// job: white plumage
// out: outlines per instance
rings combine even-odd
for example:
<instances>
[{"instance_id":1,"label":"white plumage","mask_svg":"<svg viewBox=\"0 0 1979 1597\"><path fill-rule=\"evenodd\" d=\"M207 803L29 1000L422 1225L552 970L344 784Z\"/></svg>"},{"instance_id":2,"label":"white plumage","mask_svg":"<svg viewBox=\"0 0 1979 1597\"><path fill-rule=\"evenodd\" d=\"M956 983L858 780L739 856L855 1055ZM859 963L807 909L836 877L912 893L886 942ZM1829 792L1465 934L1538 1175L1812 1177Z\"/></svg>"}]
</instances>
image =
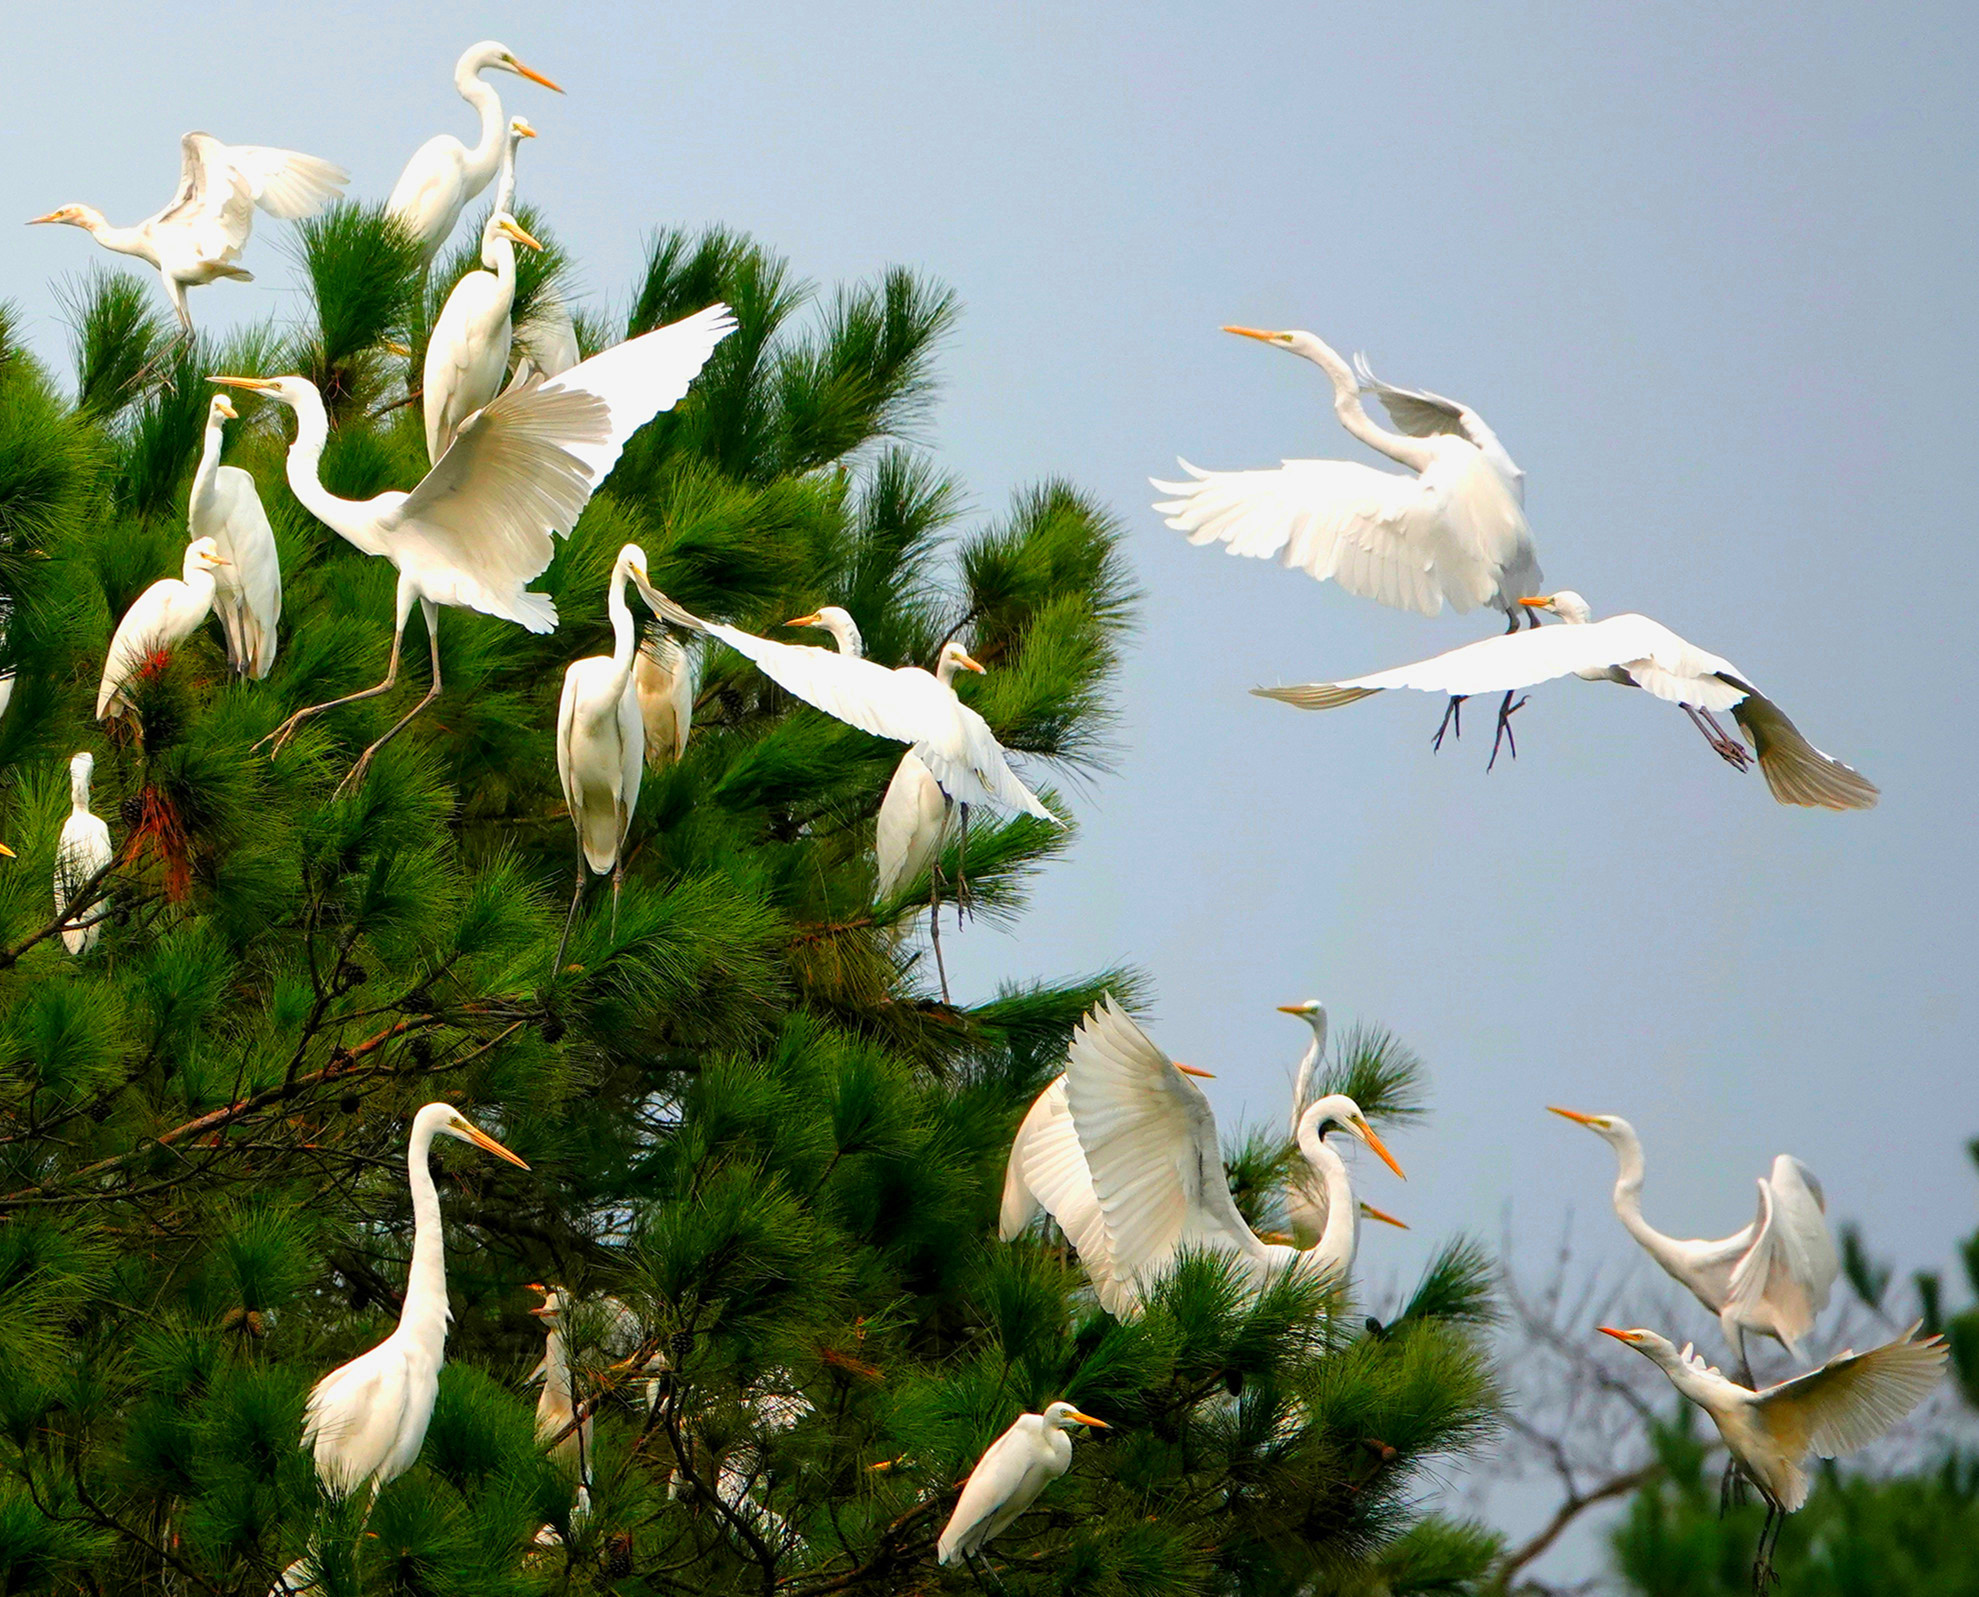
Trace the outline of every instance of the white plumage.
<instances>
[{"instance_id":1,"label":"white plumage","mask_svg":"<svg viewBox=\"0 0 1979 1597\"><path fill-rule=\"evenodd\" d=\"M500 165L506 128L499 95L479 77L486 70L509 71L560 93L559 85L519 62L506 45L485 40L469 48L458 60L453 76L456 90L476 111L480 122L477 143L470 149L452 135L442 134L430 139L415 152L389 194L387 209L422 247L427 262L431 261L451 234L467 202L485 190Z\"/></svg>"},{"instance_id":2,"label":"white plumage","mask_svg":"<svg viewBox=\"0 0 1979 1597\"><path fill-rule=\"evenodd\" d=\"M94 757L89 752L77 752L70 762L72 809L60 832L53 878L54 914L61 918L84 887L112 862L113 850L107 823L93 814L90 807ZM98 897L60 932L63 944L69 954L79 956L92 950L100 940L104 901Z\"/></svg>"},{"instance_id":3,"label":"white plumage","mask_svg":"<svg viewBox=\"0 0 1979 1597\"><path fill-rule=\"evenodd\" d=\"M656 628L641 642L633 667L633 680L644 731L646 764L655 771L666 769L683 755L692 724L694 701L694 682L691 662L682 646L662 629Z\"/></svg>"},{"instance_id":4,"label":"white plumage","mask_svg":"<svg viewBox=\"0 0 1979 1597\"><path fill-rule=\"evenodd\" d=\"M1541 577L1523 507L1523 476L1490 429L1469 408L1430 394L1390 387L1362 372L1403 432L1399 435L1378 427L1364 411L1355 375L1335 351L1309 332L1270 332L1234 327L1224 329L1297 353L1321 366L1333 383L1335 412L1349 433L1410 469L1411 477L1344 460L1293 460L1269 470L1206 472L1181 461L1191 481L1152 483L1169 498L1154 507L1195 544L1222 543L1230 554L1271 559L1391 607L1436 616L1446 604L1461 613L1483 605L1501 609L1517 621L1516 600L1537 590Z\"/></svg>"},{"instance_id":5,"label":"white plumage","mask_svg":"<svg viewBox=\"0 0 1979 1597\"><path fill-rule=\"evenodd\" d=\"M429 1166L429 1150L436 1134L470 1142L526 1170L526 1163L445 1103L430 1103L413 1118L408 1148L408 1175L414 1215L414 1246L399 1324L382 1343L323 1377L309 1394L302 1441L312 1452L320 1479L333 1496L384 1485L411 1466L421 1448L434 1405L450 1315L447 1297L440 1207Z\"/></svg>"},{"instance_id":6,"label":"white plumage","mask_svg":"<svg viewBox=\"0 0 1979 1597\"><path fill-rule=\"evenodd\" d=\"M1746 752L1709 718L1712 711L1730 710L1754 751L1773 796L1781 803L1837 809L1867 809L1875 804L1879 790L1855 770L1809 744L1777 704L1757 691L1746 674L1723 658L1697 647L1648 617L1628 613L1593 622L1585 599L1568 589L1556 594L1519 601L1532 609L1552 611L1566 624L1490 638L1402 667L1334 682L1254 689L1256 694L1307 709L1331 709L1388 689L1406 688L1461 697L1488 692L1512 692L1568 675L1640 688L1685 708L1715 751L1743 770Z\"/></svg>"},{"instance_id":7,"label":"white plumage","mask_svg":"<svg viewBox=\"0 0 1979 1597\"><path fill-rule=\"evenodd\" d=\"M1617 1151L1618 1171L1612 1199L1618 1218L1647 1253L1719 1320L1721 1331L1748 1384L1752 1377L1744 1337L1751 1333L1777 1339L1798 1362L1805 1362L1804 1341L1827 1302L1841 1267L1826 1219L1824 1193L1811 1171L1787 1154L1777 1155L1768 1176L1758 1179L1758 1211L1754 1220L1733 1234L1717 1240L1671 1238L1651 1227L1642 1214L1641 1196L1645 1167L1640 1139L1630 1123L1618 1116L1555 1108L1551 1111L1595 1131Z\"/></svg>"},{"instance_id":8,"label":"white plumage","mask_svg":"<svg viewBox=\"0 0 1979 1597\"><path fill-rule=\"evenodd\" d=\"M933 867L939 857L949 817L949 806L938 780L917 752L910 748L899 761L882 801L875 828L876 897L886 899Z\"/></svg>"},{"instance_id":9,"label":"white plumage","mask_svg":"<svg viewBox=\"0 0 1979 1597\"><path fill-rule=\"evenodd\" d=\"M616 346L550 380L511 387L466 421L443 456L411 492L389 491L365 501L344 500L323 488L318 469L328 435L328 416L315 385L300 376L213 379L279 399L297 412L297 435L286 456L288 483L303 506L364 553L389 559L398 571L393 648L387 678L377 687L296 712L269 738L278 750L302 721L336 705L383 694L395 686L404 627L417 602L428 631L433 680L425 699L358 758L345 786L359 782L373 753L437 698L441 688L437 635L439 606L472 608L545 634L557 623L552 599L525 587L549 566L556 536L567 534L635 431L681 398L717 343L735 326L726 306L718 305Z\"/></svg>"},{"instance_id":10,"label":"white plumage","mask_svg":"<svg viewBox=\"0 0 1979 1597\"><path fill-rule=\"evenodd\" d=\"M92 206L68 205L31 221L38 223L64 223L82 227L106 248L147 261L157 269L183 330L193 330L184 290L225 277L251 282L253 275L236 264L249 237L256 206L279 219L311 217L338 196L349 175L331 163L289 150L256 146L229 146L202 132L188 132L181 140L182 170L179 188L166 208L132 227L114 227Z\"/></svg>"},{"instance_id":11,"label":"white plumage","mask_svg":"<svg viewBox=\"0 0 1979 1597\"><path fill-rule=\"evenodd\" d=\"M483 231L481 258L484 269L465 274L450 292L429 338L422 371L422 406L429 461L437 463L451 445L460 426L499 393L506 379L512 336L511 315L515 286L515 244L539 250L543 247L504 210L493 211Z\"/></svg>"},{"instance_id":12,"label":"white plumage","mask_svg":"<svg viewBox=\"0 0 1979 1597\"><path fill-rule=\"evenodd\" d=\"M1073 1423L1106 1428L1108 1423L1084 1414L1068 1402L1052 1403L1042 1414L1023 1413L985 1452L968 1478L937 1543L938 1560L944 1566L969 1559L1031 1506L1047 1485L1065 1473L1071 1462L1071 1438L1065 1433Z\"/></svg>"},{"instance_id":13,"label":"white plumage","mask_svg":"<svg viewBox=\"0 0 1979 1597\"><path fill-rule=\"evenodd\" d=\"M192 540L184 554L181 579L164 578L152 584L137 597L118 624L108 648L96 702L95 719L126 714L132 709L122 690L132 677L150 661L169 655L205 621L214 603L216 571L226 564L211 536Z\"/></svg>"},{"instance_id":14,"label":"white plumage","mask_svg":"<svg viewBox=\"0 0 1979 1597\"><path fill-rule=\"evenodd\" d=\"M282 595L279 555L274 535L250 472L220 464L224 441L224 423L237 414L225 395L216 395L210 404L202 454L188 496L188 526L193 538L210 537L226 564L214 574L214 609L222 624L230 664L238 674L258 680L266 678L276 658Z\"/></svg>"}]
</instances>

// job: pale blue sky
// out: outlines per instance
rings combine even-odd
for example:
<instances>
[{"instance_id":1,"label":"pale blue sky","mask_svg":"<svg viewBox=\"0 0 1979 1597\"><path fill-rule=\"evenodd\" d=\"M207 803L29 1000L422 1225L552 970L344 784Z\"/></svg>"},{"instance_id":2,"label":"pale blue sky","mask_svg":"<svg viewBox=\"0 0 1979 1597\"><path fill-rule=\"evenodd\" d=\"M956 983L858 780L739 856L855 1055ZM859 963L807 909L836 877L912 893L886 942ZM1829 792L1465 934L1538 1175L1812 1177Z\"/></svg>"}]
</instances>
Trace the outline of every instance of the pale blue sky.
<instances>
[{"instance_id":1,"label":"pale blue sky","mask_svg":"<svg viewBox=\"0 0 1979 1597\"><path fill-rule=\"evenodd\" d=\"M492 34L570 91L495 80L543 134L524 154L523 196L548 211L599 295L623 294L653 224L725 222L754 232L825 284L903 261L953 284L966 306L929 439L989 512L1041 474L1069 475L1115 507L1146 595L1146 629L1126 672L1118 771L1077 792L1083 838L1013 936L977 929L947 943L965 986L1133 961L1157 980L1156 1036L1177 1055L1218 1071L1219 1109L1277 1119L1304 1032L1271 1007L1309 995L1400 1031L1434 1066L1436 1121L1396 1140L1411 1182L1368 1174L1369 1195L1418 1227L1367 1239L1371 1281L1406 1273L1453 1227L1551 1240L1571 1205L1588 1255L1625 1262L1628 1244L1605 1211L1608 1150L1541 1108L1555 1101L1630 1115L1649 1146L1651 1219L1678 1233L1735 1229L1775 1151L1795 1152L1901 1266L1946 1265L1979 1195L1961 1144L1979 1131L1974 1045L1971 659L1968 399L1974 365L1971 67L1979 22L1968 8L1309 5L1009 7L206 6L168 11L71 3L15 18L1 216L82 200L134 221L170 194L181 130L298 147L349 165L359 194L381 196L420 140L473 125L448 80L458 52ZM1147 474L1361 452L1334 425L1317 370L1215 331L1225 321L1309 327L1389 375L1475 404L1523 466L1544 569L1604 610L1640 609L1742 665L1823 745L1862 767L1886 792L1867 816L1790 811L1716 761L1678 713L1643 696L1570 682L1539 691L1519 718L1521 761L1486 778L1479 735L1432 758L1433 700L1384 698L1319 717L1248 697L1250 685L1373 670L1481 636L1490 620L1393 614L1274 567L1190 548L1148 511ZM64 343L49 285L103 258L69 229L21 231L0 287L50 353ZM293 273L265 221L248 260L261 281L198 291L209 326L283 309Z\"/></svg>"}]
</instances>

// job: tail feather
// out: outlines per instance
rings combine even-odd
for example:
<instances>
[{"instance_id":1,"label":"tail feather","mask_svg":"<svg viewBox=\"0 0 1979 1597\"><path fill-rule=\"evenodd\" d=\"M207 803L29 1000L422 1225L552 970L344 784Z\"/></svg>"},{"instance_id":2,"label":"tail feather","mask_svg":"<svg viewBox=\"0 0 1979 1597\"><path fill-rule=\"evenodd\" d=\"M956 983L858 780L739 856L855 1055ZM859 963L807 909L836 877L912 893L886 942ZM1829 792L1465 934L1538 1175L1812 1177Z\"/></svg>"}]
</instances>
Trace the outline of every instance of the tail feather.
<instances>
[{"instance_id":1,"label":"tail feather","mask_svg":"<svg viewBox=\"0 0 1979 1597\"><path fill-rule=\"evenodd\" d=\"M1762 695L1751 691L1730 712L1755 750L1762 773L1775 799L1781 803L1838 810L1863 810L1876 806L1881 790L1856 770L1811 745L1778 706Z\"/></svg>"}]
</instances>

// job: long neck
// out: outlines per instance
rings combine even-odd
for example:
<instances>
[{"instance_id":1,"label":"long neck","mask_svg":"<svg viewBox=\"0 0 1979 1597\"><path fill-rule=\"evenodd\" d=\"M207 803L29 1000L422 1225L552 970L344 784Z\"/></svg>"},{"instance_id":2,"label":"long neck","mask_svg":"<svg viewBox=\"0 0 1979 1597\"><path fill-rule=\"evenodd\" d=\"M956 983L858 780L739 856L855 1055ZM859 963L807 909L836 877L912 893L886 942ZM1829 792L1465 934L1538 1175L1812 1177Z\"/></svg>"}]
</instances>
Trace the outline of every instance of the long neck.
<instances>
[{"instance_id":1,"label":"long neck","mask_svg":"<svg viewBox=\"0 0 1979 1597\"><path fill-rule=\"evenodd\" d=\"M568 1348L560 1329L552 1328L547 1332L544 1367L544 1386L538 1409L539 1419L559 1414L566 1419L572 1411L571 1371Z\"/></svg>"},{"instance_id":2,"label":"long neck","mask_svg":"<svg viewBox=\"0 0 1979 1597\"><path fill-rule=\"evenodd\" d=\"M486 187L500 162L506 130L499 97L495 90L481 79L477 71L461 68L456 71L456 87L462 97L475 107L480 117L480 133L475 145L468 150L465 171L467 182L466 197L470 199Z\"/></svg>"},{"instance_id":3,"label":"long neck","mask_svg":"<svg viewBox=\"0 0 1979 1597\"><path fill-rule=\"evenodd\" d=\"M1613 1207L1624 1226L1644 1248L1661 1260L1671 1248L1671 1239L1649 1225L1642 1213L1641 1198L1645 1169L1640 1139L1630 1130L1617 1132L1614 1144L1618 1160L1618 1173L1612 1196Z\"/></svg>"},{"instance_id":4,"label":"long neck","mask_svg":"<svg viewBox=\"0 0 1979 1597\"><path fill-rule=\"evenodd\" d=\"M78 817L88 816L90 811L91 778L88 770L74 769L71 774L72 815Z\"/></svg>"},{"instance_id":5,"label":"long neck","mask_svg":"<svg viewBox=\"0 0 1979 1597\"><path fill-rule=\"evenodd\" d=\"M1302 1118L1298 1133L1298 1143L1309 1164L1321 1179L1327 1200L1327 1216L1323 1232L1312 1251L1320 1258L1344 1271L1350 1268L1357 1249L1359 1214L1344 1161L1323 1143L1317 1131L1316 1117Z\"/></svg>"},{"instance_id":6,"label":"long neck","mask_svg":"<svg viewBox=\"0 0 1979 1597\"><path fill-rule=\"evenodd\" d=\"M624 594L624 586L629 577L629 568L622 563L615 566L607 600L608 615L613 629L614 645L611 657L615 684L614 699L623 692L631 673L637 647L637 630Z\"/></svg>"},{"instance_id":7,"label":"long neck","mask_svg":"<svg viewBox=\"0 0 1979 1597\"><path fill-rule=\"evenodd\" d=\"M503 145L493 209L498 212L511 212L516 185L515 161L520 142L520 136L511 131Z\"/></svg>"},{"instance_id":8,"label":"long neck","mask_svg":"<svg viewBox=\"0 0 1979 1597\"><path fill-rule=\"evenodd\" d=\"M224 426L222 417L214 416L209 419L205 430L203 451L195 472L189 495L189 507L191 515L196 518L212 491L223 452Z\"/></svg>"},{"instance_id":9,"label":"long neck","mask_svg":"<svg viewBox=\"0 0 1979 1597\"><path fill-rule=\"evenodd\" d=\"M371 519L362 503L331 494L320 482L320 463L328 438L328 417L320 397L312 388L295 408L297 432L285 459L286 478L296 499L309 512L366 553L380 553L371 534Z\"/></svg>"},{"instance_id":10,"label":"long neck","mask_svg":"<svg viewBox=\"0 0 1979 1597\"><path fill-rule=\"evenodd\" d=\"M436 1359L443 1349L450 1315L445 1278L443 1231L439 1201L428 1163L433 1132L425 1127L416 1128L408 1150L408 1175L414 1218L414 1244L399 1331L428 1345Z\"/></svg>"},{"instance_id":11,"label":"long neck","mask_svg":"<svg viewBox=\"0 0 1979 1597\"><path fill-rule=\"evenodd\" d=\"M1349 367L1330 346L1315 338L1311 349L1304 352L1327 373L1334 390L1334 410L1342 425L1354 436L1378 451L1417 471L1425 470L1435 457L1435 451L1421 441L1391 432L1374 422L1363 407L1357 380Z\"/></svg>"},{"instance_id":12,"label":"long neck","mask_svg":"<svg viewBox=\"0 0 1979 1597\"><path fill-rule=\"evenodd\" d=\"M504 300L512 305L515 282L515 245L505 234L495 234L483 245L483 266L494 272Z\"/></svg>"},{"instance_id":13,"label":"long neck","mask_svg":"<svg viewBox=\"0 0 1979 1597\"><path fill-rule=\"evenodd\" d=\"M863 658L863 639L856 625L848 618L829 617L825 620L825 624L841 654L856 658Z\"/></svg>"},{"instance_id":14,"label":"long neck","mask_svg":"<svg viewBox=\"0 0 1979 1597\"><path fill-rule=\"evenodd\" d=\"M1313 1029L1313 1039L1297 1067L1292 1109L1292 1124L1296 1136L1301 1118L1312 1100L1313 1084L1320 1067L1326 1041L1326 1019L1307 1016L1308 1023Z\"/></svg>"},{"instance_id":15,"label":"long neck","mask_svg":"<svg viewBox=\"0 0 1979 1597\"><path fill-rule=\"evenodd\" d=\"M142 226L118 227L99 217L84 224L98 243L111 250L140 258L154 265L158 264L157 250Z\"/></svg>"}]
</instances>

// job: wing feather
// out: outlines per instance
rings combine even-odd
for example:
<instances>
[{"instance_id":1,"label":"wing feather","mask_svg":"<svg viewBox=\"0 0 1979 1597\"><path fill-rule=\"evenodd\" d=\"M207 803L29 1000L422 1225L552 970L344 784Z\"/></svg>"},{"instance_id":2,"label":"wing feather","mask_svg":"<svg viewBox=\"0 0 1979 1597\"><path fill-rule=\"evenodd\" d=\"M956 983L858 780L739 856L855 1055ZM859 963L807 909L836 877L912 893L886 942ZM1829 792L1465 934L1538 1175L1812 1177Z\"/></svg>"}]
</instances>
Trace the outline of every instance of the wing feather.
<instances>
[{"instance_id":1,"label":"wing feather","mask_svg":"<svg viewBox=\"0 0 1979 1597\"><path fill-rule=\"evenodd\" d=\"M1788 1451L1807 1450L1829 1459L1869 1444L1902 1422L1930 1393L1940 1380L1950 1352L1941 1336L1918 1338L1915 1324L1902 1337L1861 1354L1843 1353L1818 1369L1758 1393L1752 1406L1756 1417Z\"/></svg>"},{"instance_id":2,"label":"wing feather","mask_svg":"<svg viewBox=\"0 0 1979 1597\"><path fill-rule=\"evenodd\" d=\"M1745 698L1732 709L1734 717L1754 751L1773 796L1782 803L1839 810L1857 810L1875 807L1880 789L1854 769L1813 746L1772 700L1748 688Z\"/></svg>"}]
</instances>

